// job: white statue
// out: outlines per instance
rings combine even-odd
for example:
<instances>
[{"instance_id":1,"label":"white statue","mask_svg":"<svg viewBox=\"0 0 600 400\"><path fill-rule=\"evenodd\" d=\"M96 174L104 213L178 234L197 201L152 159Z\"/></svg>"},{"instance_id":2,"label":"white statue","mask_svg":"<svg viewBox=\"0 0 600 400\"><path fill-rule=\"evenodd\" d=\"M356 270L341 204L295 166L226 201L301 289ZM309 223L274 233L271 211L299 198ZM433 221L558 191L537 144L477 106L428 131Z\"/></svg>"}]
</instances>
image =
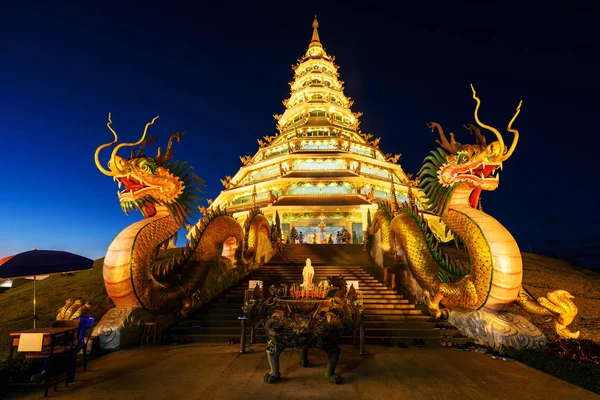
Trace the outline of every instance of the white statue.
<instances>
[{"instance_id":1,"label":"white statue","mask_svg":"<svg viewBox=\"0 0 600 400\"><path fill-rule=\"evenodd\" d=\"M313 286L312 279L313 281L314 273L314 268L312 267L310 258L307 258L305 267L303 269L303 282L301 286L302 287L308 289Z\"/></svg>"}]
</instances>

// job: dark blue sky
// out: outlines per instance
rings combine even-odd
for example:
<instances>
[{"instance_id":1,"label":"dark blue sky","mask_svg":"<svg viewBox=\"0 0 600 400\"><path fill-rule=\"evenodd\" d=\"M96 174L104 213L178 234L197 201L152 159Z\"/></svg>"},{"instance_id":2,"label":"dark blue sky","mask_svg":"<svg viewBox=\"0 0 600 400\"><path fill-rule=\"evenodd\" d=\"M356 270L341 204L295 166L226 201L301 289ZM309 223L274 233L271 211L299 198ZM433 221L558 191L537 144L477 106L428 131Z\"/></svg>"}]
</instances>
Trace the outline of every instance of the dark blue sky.
<instances>
[{"instance_id":1,"label":"dark blue sky","mask_svg":"<svg viewBox=\"0 0 600 400\"><path fill-rule=\"evenodd\" d=\"M0 131L4 161L0 173L0 256L32 248L61 249L101 258L115 234L141 216L125 217L118 204L116 183L96 170L92 157L97 146L112 139L105 125L108 112L112 111L114 127L123 140L137 140L146 122L159 113L160 117L151 130L164 148L170 133L179 130L188 132L180 145L176 145L176 158L187 160L207 183L206 196L214 198L222 188L219 179L234 174L241 165L238 157L256 152L256 139L275 132L274 114L283 112L281 100L288 97L293 72L290 68L309 46L313 14L319 15L321 39L327 51L335 55L347 95L355 99L353 110L364 112L361 128L381 138L382 151L403 153L400 162L407 172L416 172L436 139L424 124L435 120L467 141L462 125L471 122L474 105L469 86L472 81L482 101L481 120L503 130L521 98L524 104L515 125L522 135L513 157L505 163L498 191L482 193L483 208L508 227L524 250L543 251L574 247L600 248L599 217L595 209L598 174L598 110L600 90L599 7L590 4L569 9L547 1L540 7L512 7L505 2L482 5L464 3L388 6L383 2L345 3L327 2L252 2L240 7L233 2L160 3L98 2L86 6L4 1L0 15Z\"/></svg>"}]
</instances>

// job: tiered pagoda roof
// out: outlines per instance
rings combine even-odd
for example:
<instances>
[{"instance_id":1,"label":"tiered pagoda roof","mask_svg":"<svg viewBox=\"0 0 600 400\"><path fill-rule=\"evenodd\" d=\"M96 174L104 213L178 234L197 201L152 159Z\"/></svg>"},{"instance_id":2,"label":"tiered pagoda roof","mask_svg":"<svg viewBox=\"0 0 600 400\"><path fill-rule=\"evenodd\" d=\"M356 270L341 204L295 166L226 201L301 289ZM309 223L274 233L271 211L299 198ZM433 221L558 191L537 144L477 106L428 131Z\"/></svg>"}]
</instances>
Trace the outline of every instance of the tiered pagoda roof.
<instances>
[{"instance_id":1,"label":"tiered pagoda roof","mask_svg":"<svg viewBox=\"0 0 600 400\"><path fill-rule=\"evenodd\" d=\"M259 149L253 156L239 157L244 165L234 176L221 181L225 188L213 203L235 212L246 210L253 206L275 206L362 205L391 199L391 193L396 193L399 202L407 195L408 177L397 163L400 155L384 154L379 147L379 139L360 130L360 117L363 113L351 111L353 100L344 94L344 82L339 79L339 66L335 64L335 57L327 53L320 40L318 29L319 25L315 16L312 39L306 52L293 67L294 79L290 84L291 90L289 98L283 101L285 108L283 114L275 114L277 133L258 139Z\"/></svg>"}]
</instances>

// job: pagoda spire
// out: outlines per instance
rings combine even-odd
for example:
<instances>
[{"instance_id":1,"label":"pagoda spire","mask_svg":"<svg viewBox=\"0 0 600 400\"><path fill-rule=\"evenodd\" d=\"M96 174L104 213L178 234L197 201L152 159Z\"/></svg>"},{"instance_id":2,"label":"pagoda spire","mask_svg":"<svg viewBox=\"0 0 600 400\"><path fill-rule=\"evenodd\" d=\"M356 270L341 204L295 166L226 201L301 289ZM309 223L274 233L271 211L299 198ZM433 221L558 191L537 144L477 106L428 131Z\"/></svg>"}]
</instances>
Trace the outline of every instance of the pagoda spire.
<instances>
[{"instance_id":1,"label":"pagoda spire","mask_svg":"<svg viewBox=\"0 0 600 400\"><path fill-rule=\"evenodd\" d=\"M313 32L311 42L309 46L309 49L313 47L318 47L322 48L322 44L321 44L318 32L319 23L318 22L316 14L313 23L312 22Z\"/></svg>"}]
</instances>

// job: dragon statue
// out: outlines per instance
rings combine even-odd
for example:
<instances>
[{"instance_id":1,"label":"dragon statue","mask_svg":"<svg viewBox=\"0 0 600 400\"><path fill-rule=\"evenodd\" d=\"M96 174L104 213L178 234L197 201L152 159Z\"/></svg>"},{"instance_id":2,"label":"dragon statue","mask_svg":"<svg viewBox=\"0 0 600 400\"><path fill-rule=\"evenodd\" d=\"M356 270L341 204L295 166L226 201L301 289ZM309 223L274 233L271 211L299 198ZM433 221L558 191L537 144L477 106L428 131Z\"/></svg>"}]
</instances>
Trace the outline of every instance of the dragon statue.
<instances>
[{"instance_id":1,"label":"dragon statue","mask_svg":"<svg viewBox=\"0 0 600 400\"><path fill-rule=\"evenodd\" d=\"M197 208L204 183L185 162L171 161L173 140L179 141L183 135L178 132L171 136L164 155L159 147L156 157L145 156L144 147L148 143L147 130L159 116L147 123L141 138L136 143L123 143L115 145L106 170L99 161L100 150L118 143L118 136L113 127L110 113L107 126L114 136L114 141L102 145L95 151L95 163L100 172L118 182L118 196L122 210L127 214L138 209L144 218L130 225L118 234L109 247L104 260L103 273L106 290L116 307L108 311L96 327L93 336L99 336L103 348L117 348L134 342L139 334L139 326L152 319L168 325L174 312L185 315L241 279L254 259L246 260L242 254L244 234L241 225L224 210L211 207L205 210L201 219L193 226L187 221ZM188 228L186 245L182 249L170 250L174 254L166 260L158 261L159 250L167 248L170 241L176 242L178 231ZM121 148L139 146L137 153L126 159L116 154ZM251 227L267 231L265 235L270 236L270 227L268 223ZM257 234L251 230L248 235L253 239Z\"/></svg>"},{"instance_id":2,"label":"dragon statue","mask_svg":"<svg viewBox=\"0 0 600 400\"><path fill-rule=\"evenodd\" d=\"M418 187L424 195L420 200L426 211L439 217L454 237L457 247L462 242L469 260L454 259L444 252L415 201L411 199L401 205L393 217L388 210L382 209L375 214L371 234L381 229L381 245L383 252L390 251L399 256L420 287L430 313L435 319L443 317L455 322L468 336L495 336L487 339L508 347L524 347L538 345L546 339L535 338L527 344L519 343L520 334L513 330L512 339L502 339L497 332L477 332L477 325L497 326L519 316L505 312L516 302L528 313L553 317L557 334L564 338L577 338L580 332L571 332L567 327L579 311L571 300L573 296L561 289L535 300L522 285L522 259L517 243L507 229L491 216L476 208L482 190L494 191L499 185L499 173L504 163L514 153L520 133L511 126L520 112L521 102L506 129L515 135L509 148L498 130L481 122L477 113L481 103L472 85L471 87L476 104L474 115L477 126L471 125L466 128L476 136L476 144L459 144L451 132L449 141L439 123L431 123L427 126L438 131L441 140L435 140L441 147L430 153L419 173ZM494 133L496 140L488 144L480 129L486 129ZM523 318L530 331L539 330Z\"/></svg>"}]
</instances>

